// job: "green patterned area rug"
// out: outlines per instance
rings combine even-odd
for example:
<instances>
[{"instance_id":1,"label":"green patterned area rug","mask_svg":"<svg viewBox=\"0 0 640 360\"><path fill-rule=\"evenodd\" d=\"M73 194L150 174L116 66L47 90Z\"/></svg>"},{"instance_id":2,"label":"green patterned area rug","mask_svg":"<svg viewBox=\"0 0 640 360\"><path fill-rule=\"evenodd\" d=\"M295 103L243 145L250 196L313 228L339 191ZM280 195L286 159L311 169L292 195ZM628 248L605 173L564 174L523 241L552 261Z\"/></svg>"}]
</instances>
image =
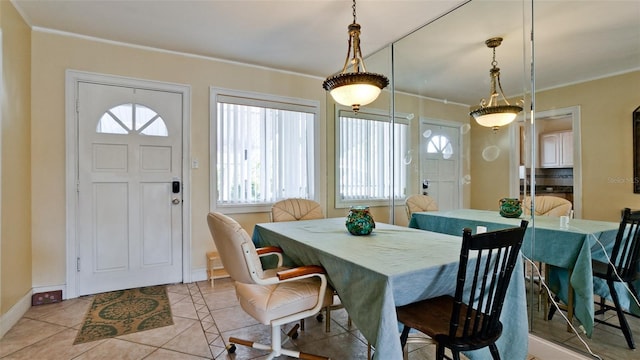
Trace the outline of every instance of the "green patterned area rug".
<instances>
[{"instance_id":1,"label":"green patterned area rug","mask_svg":"<svg viewBox=\"0 0 640 360\"><path fill-rule=\"evenodd\" d=\"M103 293L96 295L74 342L76 344L98 340L165 326L173 324L170 305L165 286L153 286Z\"/></svg>"}]
</instances>

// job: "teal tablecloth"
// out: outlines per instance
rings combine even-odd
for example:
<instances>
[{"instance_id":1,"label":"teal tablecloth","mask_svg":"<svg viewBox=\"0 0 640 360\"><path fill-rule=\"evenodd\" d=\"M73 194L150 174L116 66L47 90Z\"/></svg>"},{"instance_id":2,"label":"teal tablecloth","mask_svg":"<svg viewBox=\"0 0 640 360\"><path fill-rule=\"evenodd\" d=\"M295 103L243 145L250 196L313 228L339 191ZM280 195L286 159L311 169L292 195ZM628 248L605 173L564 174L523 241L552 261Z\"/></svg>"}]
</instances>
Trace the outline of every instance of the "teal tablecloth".
<instances>
[{"instance_id":1,"label":"teal tablecloth","mask_svg":"<svg viewBox=\"0 0 640 360\"><path fill-rule=\"evenodd\" d=\"M346 231L344 218L256 224L252 239L257 246L277 245L281 247L291 262L295 264L316 264L325 267L330 282L337 292L356 326L375 347L375 358L381 360L402 359L397 318L394 307L443 294L453 294L462 236L461 232L455 236L379 223L370 236L353 236ZM503 333L497 344L503 359L526 359L528 347L528 333L523 266L516 266L505 302L501 319L504 327ZM466 354L473 359L491 359L490 352L486 348Z\"/></svg>"},{"instance_id":2,"label":"teal tablecloth","mask_svg":"<svg viewBox=\"0 0 640 360\"><path fill-rule=\"evenodd\" d=\"M594 293L603 296L610 297L606 284L598 279L594 282L591 263L592 259L607 261L599 241L609 252L614 243L619 223L578 219L571 219L568 228L562 228L558 217L538 216L530 220L522 248L522 253L530 259L552 265L552 270L547 281L551 290L566 302L568 297L568 269L572 269L570 282L574 290L574 313L585 329L587 336L591 337L594 324ZM489 211L464 209L442 212L425 212L413 213L409 227L450 234L459 234L464 227L469 227L475 232L477 226L486 226L490 231L519 225L521 219L502 218L497 211ZM630 301L630 296L624 291L619 291L623 304L633 312L640 313L635 303Z\"/></svg>"}]
</instances>

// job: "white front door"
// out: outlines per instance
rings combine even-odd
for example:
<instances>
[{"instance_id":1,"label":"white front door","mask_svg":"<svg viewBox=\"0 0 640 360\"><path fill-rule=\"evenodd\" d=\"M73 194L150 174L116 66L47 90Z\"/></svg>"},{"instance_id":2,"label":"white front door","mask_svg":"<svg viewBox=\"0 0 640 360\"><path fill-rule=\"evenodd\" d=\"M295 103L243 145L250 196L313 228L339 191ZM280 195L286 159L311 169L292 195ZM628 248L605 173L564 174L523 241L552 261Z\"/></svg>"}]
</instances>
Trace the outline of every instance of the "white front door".
<instances>
[{"instance_id":1,"label":"white front door","mask_svg":"<svg viewBox=\"0 0 640 360\"><path fill-rule=\"evenodd\" d=\"M181 181L182 163L182 127L183 102L181 93L133 88L84 82L79 82L77 95L78 129L78 165L77 266L78 295L92 294L106 291L182 281L182 185Z\"/></svg>"},{"instance_id":2,"label":"white front door","mask_svg":"<svg viewBox=\"0 0 640 360\"><path fill-rule=\"evenodd\" d=\"M434 198L438 205L439 210L452 210L460 207L460 143L459 126L449 126L421 121L420 128L421 133L420 140L420 154L421 192Z\"/></svg>"}]
</instances>

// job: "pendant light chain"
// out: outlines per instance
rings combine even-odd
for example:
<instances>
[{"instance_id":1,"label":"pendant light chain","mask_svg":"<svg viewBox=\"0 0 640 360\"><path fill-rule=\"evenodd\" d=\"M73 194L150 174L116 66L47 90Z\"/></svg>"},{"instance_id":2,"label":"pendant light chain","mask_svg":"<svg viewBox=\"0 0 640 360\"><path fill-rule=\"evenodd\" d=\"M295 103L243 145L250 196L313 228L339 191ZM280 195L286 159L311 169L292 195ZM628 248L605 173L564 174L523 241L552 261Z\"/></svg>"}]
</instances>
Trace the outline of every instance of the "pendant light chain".
<instances>
[{"instance_id":1,"label":"pendant light chain","mask_svg":"<svg viewBox=\"0 0 640 360\"><path fill-rule=\"evenodd\" d=\"M349 36L347 54L342 71L338 74L330 76L323 82L323 88L329 92L334 100L339 104L351 107L356 114L362 105L367 105L376 100L382 89L388 85L389 81L384 75L367 72L364 63L360 46L360 36L361 26L357 24L356 7L356 0L352 0L352 8L353 22L348 27ZM348 71L350 67L353 71ZM353 58L351 56L353 50Z\"/></svg>"},{"instance_id":2,"label":"pendant light chain","mask_svg":"<svg viewBox=\"0 0 640 360\"><path fill-rule=\"evenodd\" d=\"M493 52L493 59L492 63L491 63L494 68L497 66L496 55L496 48L494 47L492 48Z\"/></svg>"},{"instance_id":3,"label":"pendant light chain","mask_svg":"<svg viewBox=\"0 0 640 360\"><path fill-rule=\"evenodd\" d=\"M357 23L356 18L356 0L353 0L352 9L353 19L353 23Z\"/></svg>"},{"instance_id":4,"label":"pendant light chain","mask_svg":"<svg viewBox=\"0 0 640 360\"><path fill-rule=\"evenodd\" d=\"M477 123L483 126L492 128L493 132L497 132L498 128L501 126L507 125L512 122L523 109L522 106L516 105L524 100L517 101L515 105L511 105L504 94L501 83L500 73L500 69L497 65L496 54L496 48L501 45L502 37L495 37L485 41L486 46L492 49L492 67L489 71L490 75L490 95L488 101L482 98L479 108L469 113L474 117ZM500 95L506 105L499 105L499 99Z\"/></svg>"}]
</instances>

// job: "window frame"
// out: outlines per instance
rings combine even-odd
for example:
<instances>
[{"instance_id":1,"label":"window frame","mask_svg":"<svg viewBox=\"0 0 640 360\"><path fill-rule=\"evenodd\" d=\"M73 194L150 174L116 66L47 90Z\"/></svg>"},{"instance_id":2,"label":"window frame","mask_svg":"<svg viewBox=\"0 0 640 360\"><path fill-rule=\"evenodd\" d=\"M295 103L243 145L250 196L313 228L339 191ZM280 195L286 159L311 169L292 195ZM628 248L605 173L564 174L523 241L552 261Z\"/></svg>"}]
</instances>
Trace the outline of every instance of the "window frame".
<instances>
[{"instance_id":1,"label":"window frame","mask_svg":"<svg viewBox=\"0 0 640 360\"><path fill-rule=\"evenodd\" d=\"M247 213L270 212L273 202L268 202L252 204L218 204L218 176L217 172L218 164L218 143L217 139L218 127L218 102L231 102L236 104L310 113L313 115L313 124L312 128L314 141L312 158L314 175L309 184L310 200L319 201L318 197L320 193L319 189L320 163L321 156L320 151L320 128L319 124L320 108L320 101L289 97L263 93L223 88L211 86L209 102L210 108L210 135L209 142L210 192L209 207L211 211L218 211L222 210L226 213Z\"/></svg>"},{"instance_id":2,"label":"window frame","mask_svg":"<svg viewBox=\"0 0 640 360\"><path fill-rule=\"evenodd\" d=\"M352 109L344 106L335 105L335 150L334 172L335 170L334 194L335 208L348 208L352 206L362 205L371 206L388 206L391 201L403 201L406 197L410 179L409 166L401 163L397 166L405 166L405 181L403 194L400 196L393 196L393 198L356 200L342 199L340 195L340 180L341 176L340 161L341 147L340 149L341 129L340 122L341 115L351 113L348 117L364 117L369 116L372 121L383 121L388 124L391 124L391 116L389 112L384 110L368 108L361 108L357 116L353 116ZM393 123L400 123L408 126L405 140L406 142L406 151L410 150L411 121L414 117L414 114L396 112ZM394 155L395 149L389 151Z\"/></svg>"}]
</instances>

